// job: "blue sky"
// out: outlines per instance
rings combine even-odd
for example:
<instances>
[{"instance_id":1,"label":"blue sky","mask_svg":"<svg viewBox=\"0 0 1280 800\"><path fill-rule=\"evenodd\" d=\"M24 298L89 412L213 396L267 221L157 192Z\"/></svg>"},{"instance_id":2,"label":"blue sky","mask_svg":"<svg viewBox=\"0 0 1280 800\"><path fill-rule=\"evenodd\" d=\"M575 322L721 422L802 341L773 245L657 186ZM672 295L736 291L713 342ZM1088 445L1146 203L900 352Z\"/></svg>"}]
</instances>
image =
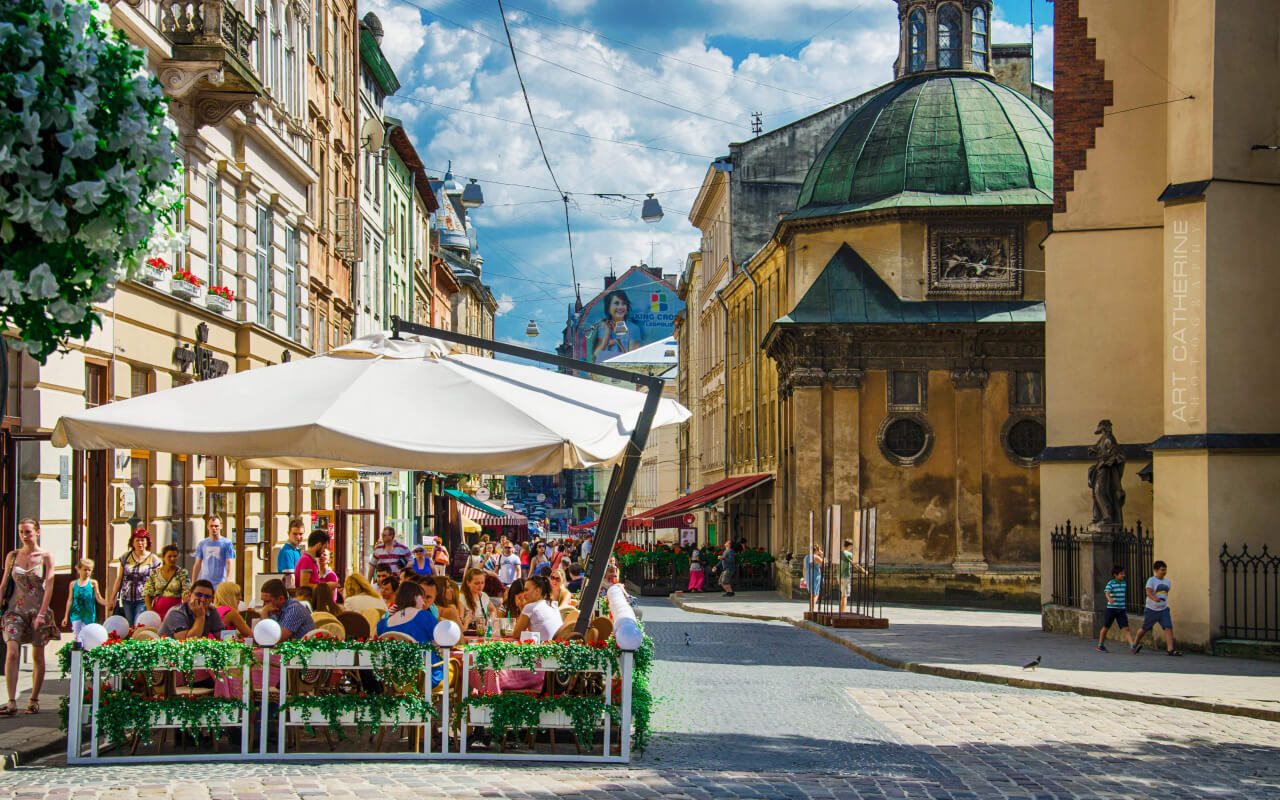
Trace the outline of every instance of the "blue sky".
<instances>
[{"instance_id":1,"label":"blue sky","mask_svg":"<svg viewBox=\"0 0 1280 800\"><path fill-rule=\"evenodd\" d=\"M677 274L701 237L686 218L710 159L727 151L728 142L750 138L750 112L760 111L767 131L891 80L897 44L896 4L890 0L650 0L503 0L532 106L557 182L570 196L576 270L584 301L597 294L611 265L619 273L641 260ZM557 343L574 291L561 203L540 154L506 45L496 0L361 0L361 14L373 9L385 24L384 50L403 87L388 103L388 112L404 120L428 169L439 175L451 160L456 174L480 179L487 204L472 214L479 231L485 278L500 301L497 336L551 351ZM994 42L1029 41L1031 3L1035 4L1037 81L1051 85L1052 4L1044 0L996 0ZM640 200L655 191L666 214L657 225L639 219ZM530 318L537 319L542 336L530 342L523 334Z\"/></svg>"}]
</instances>

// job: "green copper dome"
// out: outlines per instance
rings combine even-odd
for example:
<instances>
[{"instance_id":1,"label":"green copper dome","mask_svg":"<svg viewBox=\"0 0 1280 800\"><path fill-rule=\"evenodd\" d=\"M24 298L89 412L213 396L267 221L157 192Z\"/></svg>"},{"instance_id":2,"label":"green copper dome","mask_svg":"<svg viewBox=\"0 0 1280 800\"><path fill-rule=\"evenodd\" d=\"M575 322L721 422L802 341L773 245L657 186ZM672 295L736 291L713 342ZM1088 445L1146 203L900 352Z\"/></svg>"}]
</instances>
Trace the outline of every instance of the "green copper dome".
<instances>
[{"instance_id":1,"label":"green copper dome","mask_svg":"<svg viewBox=\"0 0 1280 800\"><path fill-rule=\"evenodd\" d=\"M1052 204L1052 120L1028 98L982 74L933 74L896 81L860 108L843 123L817 157L806 178L794 217L808 217L885 207Z\"/></svg>"}]
</instances>

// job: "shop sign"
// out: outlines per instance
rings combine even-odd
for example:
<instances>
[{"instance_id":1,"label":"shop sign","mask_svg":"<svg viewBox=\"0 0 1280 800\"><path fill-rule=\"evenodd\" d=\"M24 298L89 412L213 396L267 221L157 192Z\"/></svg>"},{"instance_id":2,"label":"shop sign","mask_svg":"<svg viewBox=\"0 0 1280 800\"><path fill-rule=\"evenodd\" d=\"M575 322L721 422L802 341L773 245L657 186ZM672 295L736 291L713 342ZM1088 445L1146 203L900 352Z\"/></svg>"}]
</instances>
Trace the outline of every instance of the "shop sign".
<instances>
[{"instance_id":1,"label":"shop sign","mask_svg":"<svg viewBox=\"0 0 1280 800\"><path fill-rule=\"evenodd\" d=\"M255 545L261 543L260 529L256 527L247 527L243 529L243 540L242 544L249 545Z\"/></svg>"},{"instance_id":2,"label":"shop sign","mask_svg":"<svg viewBox=\"0 0 1280 800\"><path fill-rule=\"evenodd\" d=\"M201 322L196 328L196 342L193 348L183 343L174 349L173 360L183 373L190 371L199 381L224 376L229 370L229 362L215 358L214 353L205 346L208 341L209 329L207 323Z\"/></svg>"}]
</instances>

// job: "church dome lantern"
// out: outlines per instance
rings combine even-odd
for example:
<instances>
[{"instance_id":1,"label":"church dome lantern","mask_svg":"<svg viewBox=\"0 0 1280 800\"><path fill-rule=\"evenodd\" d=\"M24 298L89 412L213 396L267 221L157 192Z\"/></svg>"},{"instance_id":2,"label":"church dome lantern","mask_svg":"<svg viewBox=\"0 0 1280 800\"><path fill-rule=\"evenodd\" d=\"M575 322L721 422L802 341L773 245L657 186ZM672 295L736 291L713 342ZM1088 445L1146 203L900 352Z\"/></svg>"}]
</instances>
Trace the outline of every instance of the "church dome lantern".
<instances>
[{"instance_id":1,"label":"church dome lantern","mask_svg":"<svg viewBox=\"0 0 1280 800\"><path fill-rule=\"evenodd\" d=\"M900 48L895 70L895 78L901 78L926 72L957 70L987 72L991 71L991 50L990 29L992 17L992 0L897 0L899 8Z\"/></svg>"}]
</instances>

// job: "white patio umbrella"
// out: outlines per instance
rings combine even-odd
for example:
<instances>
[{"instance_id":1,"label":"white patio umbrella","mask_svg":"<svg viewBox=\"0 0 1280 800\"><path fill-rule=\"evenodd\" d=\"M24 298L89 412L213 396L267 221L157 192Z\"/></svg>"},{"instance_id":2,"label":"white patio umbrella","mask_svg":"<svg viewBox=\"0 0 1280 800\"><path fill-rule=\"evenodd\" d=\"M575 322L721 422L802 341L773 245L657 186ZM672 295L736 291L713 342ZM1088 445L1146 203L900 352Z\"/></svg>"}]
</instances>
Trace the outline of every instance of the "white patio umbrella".
<instances>
[{"instance_id":1,"label":"white patio umbrella","mask_svg":"<svg viewBox=\"0 0 1280 800\"><path fill-rule=\"evenodd\" d=\"M226 457L246 468L376 467L507 474L543 474L613 462L622 455L645 400L644 393L521 364L457 353L441 340L410 336L397 340L383 332L360 338L329 354L229 375L68 414L57 421L52 443L83 450L134 449ZM691 415L682 405L664 398L653 423L654 428L683 421Z\"/></svg>"}]
</instances>

